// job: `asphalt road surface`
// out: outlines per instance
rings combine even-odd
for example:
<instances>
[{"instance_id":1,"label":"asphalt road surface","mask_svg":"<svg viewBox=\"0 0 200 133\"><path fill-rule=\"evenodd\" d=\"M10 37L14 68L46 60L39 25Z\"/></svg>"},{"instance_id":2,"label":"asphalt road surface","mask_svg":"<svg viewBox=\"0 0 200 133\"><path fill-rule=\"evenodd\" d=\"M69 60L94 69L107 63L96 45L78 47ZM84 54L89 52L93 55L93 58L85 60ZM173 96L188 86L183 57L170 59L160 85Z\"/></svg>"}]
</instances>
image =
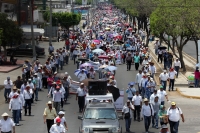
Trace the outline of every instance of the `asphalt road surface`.
<instances>
[{"instance_id":1,"label":"asphalt road surface","mask_svg":"<svg viewBox=\"0 0 200 133\"><path fill-rule=\"evenodd\" d=\"M196 133L200 131L200 119L198 115L200 109L199 100L194 99L190 99L184 98L178 95L177 92L170 92L169 95L169 99L170 101L174 101L178 104L176 105L181 108L185 116L185 123L180 122L179 131L181 133ZM21 126L17 127L16 128L16 133L47 133L46 125L43 122L43 112L47 102L52 99L48 98L47 97L47 89L43 89L43 91L39 92L39 101L35 102L32 107L32 115L34 116L24 116L22 117L23 121L20 121ZM66 118L69 130L68 133L78 133L79 131L79 127L81 123L81 121L77 119L77 116L81 114L79 113L78 112L78 105L76 100L75 99L75 95L70 95L68 103L64 105L65 116ZM122 89L127 87L128 82L133 81L135 80L135 76L137 72L134 70L134 66L132 66L132 70L130 71L126 71L126 65L119 65L116 74L116 78L118 86L118 88ZM132 121L131 127L131 131L135 133L144 133L145 131L144 126L144 122L143 121L139 122L136 122ZM0 114L7 112L10 114L12 113L8 111L8 104L4 104L3 90L1 90L0 93L1 97L0 98ZM67 71L71 75L74 80L78 80L77 79L73 74L76 67L70 60L70 64L66 66L64 66L64 70L60 71L63 72ZM154 129L150 127L150 130L149 128L150 133L158 133L160 129ZM123 129L123 132L125 132L125 124L124 120L121 120L121 124ZM55 45L55 49L57 47L63 46L62 42ZM167 108L168 108L170 104L168 103L166 104ZM124 101L126 101L126 93L125 96ZM44 63L44 59L40 59L43 61ZM21 70L20 68L19 71Z\"/></svg>"},{"instance_id":2,"label":"asphalt road surface","mask_svg":"<svg viewBox=\"0 0 200 133\"><path fill-rule=\"evenodd\" d=\"M183 51L189 55L196 59L196 49L195 42L194 41L190 41L183 47Z\"/></svg>"}]
</instances>

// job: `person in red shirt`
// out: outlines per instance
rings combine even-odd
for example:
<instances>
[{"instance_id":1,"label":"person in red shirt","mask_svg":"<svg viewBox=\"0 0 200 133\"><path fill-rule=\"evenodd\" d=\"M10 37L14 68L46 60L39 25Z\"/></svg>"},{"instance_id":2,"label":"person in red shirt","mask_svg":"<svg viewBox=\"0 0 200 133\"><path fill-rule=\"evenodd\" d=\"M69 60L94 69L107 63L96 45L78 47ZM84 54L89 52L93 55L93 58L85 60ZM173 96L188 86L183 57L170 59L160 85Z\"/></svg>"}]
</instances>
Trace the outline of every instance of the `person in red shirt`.
<instances>
[{"instance_id":1,"label":"person in red shirt","mask_svg":"<svg viewBox=\"0 0 200 133\"><path fill-rule=\"evenodd\" d=\"M70 43L68 38L65 40L66 50L69 50L69 45Z\"/></svg>"}]
</instances>

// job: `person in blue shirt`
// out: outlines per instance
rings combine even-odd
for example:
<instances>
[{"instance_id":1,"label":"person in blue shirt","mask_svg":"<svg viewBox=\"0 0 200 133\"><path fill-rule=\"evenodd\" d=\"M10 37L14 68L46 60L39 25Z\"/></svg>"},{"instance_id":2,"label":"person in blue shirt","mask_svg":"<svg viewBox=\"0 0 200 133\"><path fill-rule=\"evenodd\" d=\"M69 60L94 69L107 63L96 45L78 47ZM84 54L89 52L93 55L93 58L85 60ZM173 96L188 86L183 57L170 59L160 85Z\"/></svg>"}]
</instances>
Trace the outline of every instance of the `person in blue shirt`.
<instances>
[{"instance_id":1,"label":"person in blue shirt","mask_svg":"<svg viewBox=\"0 0 200 133\"><path fill-rule=\"evenodd\" d=\"M136 54L133 58L135 65L135 69L138 70L140 61L140 57L137 51Z\"/></svg>"},{"instance_id":2,"label":"person in blue shirt","mask_svg":"<svg viewBox=\"0 0 200 133\"><path fill-rule=\"evenodd\" d=\"M128 96L127 96L130 101L132 101L132 99L136 92L136 90L134 86L134 83L130 83L128 88L127 88L126 92Z\"/></svg>"},{"instance_id":3,"label":"person in blue shirt","mask_svg":"<svg viewBox=\"0 0 200 133\"><path fill-rule=\"evenodd\" d=\"M89 58L92 62L93 61L94 55L91 50L89 54Z\"/></svg>"}]
</instances>

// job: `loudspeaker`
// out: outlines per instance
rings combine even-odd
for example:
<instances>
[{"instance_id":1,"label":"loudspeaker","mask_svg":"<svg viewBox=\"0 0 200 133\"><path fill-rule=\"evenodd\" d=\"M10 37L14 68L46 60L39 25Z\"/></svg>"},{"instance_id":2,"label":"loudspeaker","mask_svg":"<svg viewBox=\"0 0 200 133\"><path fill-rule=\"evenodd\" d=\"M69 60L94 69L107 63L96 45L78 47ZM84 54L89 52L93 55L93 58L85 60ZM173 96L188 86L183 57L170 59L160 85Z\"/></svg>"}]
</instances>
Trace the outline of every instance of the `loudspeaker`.
<instances>
[{"instance_id":1,"label":"loudspeaker","mask_svg":"<svg viewBox=\"0 0 200 133\"><path fill-rule=\"evenodd\" d=\"M107 93L107 82L105 81L89 81L88 85L89 83L88 87L89 95L106 95Z\"/></svg>"}]
</instances>

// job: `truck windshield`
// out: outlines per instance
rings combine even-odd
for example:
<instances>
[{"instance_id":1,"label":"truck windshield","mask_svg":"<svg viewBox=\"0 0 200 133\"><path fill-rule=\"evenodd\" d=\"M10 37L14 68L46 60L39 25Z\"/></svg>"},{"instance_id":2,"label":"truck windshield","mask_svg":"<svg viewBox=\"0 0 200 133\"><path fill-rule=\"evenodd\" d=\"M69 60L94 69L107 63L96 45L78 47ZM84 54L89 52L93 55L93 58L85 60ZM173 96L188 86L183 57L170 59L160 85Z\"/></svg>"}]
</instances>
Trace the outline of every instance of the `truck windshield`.
<instances>
[{"instance_id":1,"label":"truck windshield","mask_svg":"<svg viewBox=\"0 0 200 133\"><path fill-rule=\"evenodd\" d=\"M113 108L89 108L85 110L84 117L86 119L116 119L117 117L115 111L115 109Z\"/></svg>"}]
</instances>

